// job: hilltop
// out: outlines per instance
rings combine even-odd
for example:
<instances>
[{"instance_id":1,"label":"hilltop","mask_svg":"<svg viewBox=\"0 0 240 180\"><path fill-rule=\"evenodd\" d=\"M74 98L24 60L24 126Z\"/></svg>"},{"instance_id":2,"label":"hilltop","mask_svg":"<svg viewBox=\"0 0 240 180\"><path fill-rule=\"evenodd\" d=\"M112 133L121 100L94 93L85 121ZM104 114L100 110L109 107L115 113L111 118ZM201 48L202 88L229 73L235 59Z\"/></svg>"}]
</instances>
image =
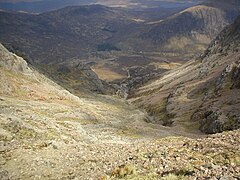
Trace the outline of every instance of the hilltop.
<instances>
[{"instance_id":1,"label":"hilltop","mask_svg":"<svg viewBox=\"0 0 240 180\"><path fill-rule=\"evenodd\" d=\"M150 40L154 43L155 47L159 51L175 53L179 56L183 54L190 54L194 55L198 54L205 49L208 45L220 32L223 28L232 23L239 14L240 10L240 5L239 1L213 1L209 0L199 4L186 9L169 17L158 22L153 23L154 25L151 29L144 33L140 36L147 42Z\"/></svg>"}]
</instances>

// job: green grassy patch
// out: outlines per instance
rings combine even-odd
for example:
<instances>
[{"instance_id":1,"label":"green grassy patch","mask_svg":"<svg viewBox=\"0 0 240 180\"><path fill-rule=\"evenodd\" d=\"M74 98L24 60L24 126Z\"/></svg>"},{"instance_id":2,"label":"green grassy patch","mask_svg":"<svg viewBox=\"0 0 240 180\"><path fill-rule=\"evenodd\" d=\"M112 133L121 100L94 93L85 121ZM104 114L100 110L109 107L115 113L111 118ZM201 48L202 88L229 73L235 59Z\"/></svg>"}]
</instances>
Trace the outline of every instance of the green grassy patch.
<instances>
[{"instance_id":1,"label":"green grassy patch","mask_svg":"<svg viewBox=\"0 0 240 180\"><path fill-rule=\"evenodd\" d=\"M57 122L61 124L67 124L63 122L66 122L64 121L77 122L81 124L81 125L96 124L98 123L98 121L94 119L90 120L84 119L82 119L78 117L61 117L57 119Z\"/></svg>"},{"instance_id":2,"label":"green grassy patch","mask_svg":"<svg viewBox=\"0 0 240 180\"><path fill-rule=\"evenodd\" d=\"M155 116L160 120L162 121L164 126L171 126L173 122L172 120L174 117L174 115L173 114L169 114L166 109L167 103L167 98L165 98L157 104L153 105L148 105L150 106L143 108L150 114L148 115Z\"/></svg>"},{"instance_id":3,"label":"green grassy patch","mask_svg":"<svg viewBox=\"0 0 240 180\"><path fill-rule=\"evenodd\" d=\"M117 135L124 136L126 136L133 139L140 138L141 137L139 133L139 132L134 129L128 128L123 128L125 129L121 129L117 131Z\"/></svg>"},{"instance_id":4,"label":"green grassy patch","mask_svg":"<svg viewBox=\"0 0 240 180\"><path fill-rule=\"evenodd\" d=\"M187 132L193 132L193 133L200 128L200 126L199 122L195 122L191 120L192 112L187 112L183 114L182 114L180 118L179 123L181 123Z\"/></svg>"}]
</instances>

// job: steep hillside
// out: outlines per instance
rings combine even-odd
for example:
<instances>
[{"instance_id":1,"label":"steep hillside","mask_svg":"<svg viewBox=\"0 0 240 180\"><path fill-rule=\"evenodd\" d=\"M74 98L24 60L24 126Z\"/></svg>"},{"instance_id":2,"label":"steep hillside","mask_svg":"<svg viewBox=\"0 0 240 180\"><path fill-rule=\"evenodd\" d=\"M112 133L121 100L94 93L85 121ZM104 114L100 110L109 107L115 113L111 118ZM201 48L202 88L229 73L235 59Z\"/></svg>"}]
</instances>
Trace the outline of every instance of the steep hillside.
<instances>
[{"instance_id":1,"label":"steep hillside","mask_svg":"<svg viewBox=\"0 0 240 180\"><path fill-rule=\"evenodd\" d=\"M198 53L205 49L212 39L216 37L219 32L227 25L231 24L240 13L240 3L238 0L224 1L213 1L209 0L199 5L194 6L187 9L164 20L155 23L154 27L151 27L149 31L140 36L146 41L150 39L160 51L170 52L174 52L179 54L183 53L194 54Z\"/></svg>"},{"instance_id":2,"label":"steep hillside","mask_svg":"<svg viewBox=\"0 0 240 180\"><path fill-rule=\"evenodd\" d=\"M17 52L36 63L53 63L65 61L74 58L79 58L82 60L102 59L100 54L114 51L128 53L138 53L144 46L143 42L136 48L137 41L134 41L140 33L149 26L143 22L148 21L152 21L162 19L182 10L182 8L158 8L137 10L133 9L113 8L97 5L93 5L89 6L72 6L38 15L5 11L0 11L0 23L1 27L0 32L0 40L7 48ZM134 45L131 41L135 42Z\"/></svg>"},{"instance_id":3,"label":"steep hillside","mask_svg":"<svg viewBox=\"0 0 240 180\"><path fill-rule=\"evenodd\" d=\"M221 132L225 130L238 129L240 124L239 121L240 113L239 84L239 65L240 56L239 52L240 32L240 18L238 18L234 24L223 30L211 44L204 54L195 60L190 61L184 65L174 70L164 74L160 79L138 89L130 100L146 110L155 117L154 122L178 128L182 126L189 131L195 131L197 128L206 133L212 133Z\"/></svg>"},{"instance_id":4,"label":"steep hillside","mask_svg":"<svg viewBox=\"0 0 240 180\"><path fill-rule=\"evenodd\" d=\"M125 18L121 11L117 9L110 8L98 5L91 6L67 7L63 9L39 15L34 15L21 13L5 12L0 12L0 21L1 27L0 34L0 38L3 43L7 45L7 47L20 52L25 53L28 59L34 60L37 63L46 63L61 62L73 58L79 58L87 54L90 55L100 49L106 48L106 50L119 49L115 44L105 44L105 40L110 38L116 34L119 36L123 35L127 32L132 31L132 25L136 28L139 26L135 21Z\"/></svg>"},{"instance_id":5,"label":"steep hillside","mask_svg":"<svg viewBox=\"0 0 240 180\"><path fill-rule=\"evenodd\" d=\"M55 83L36 71L28 67L27 63L21 58L9 52L1 45L0 48L0 64L1 72L0 76L1 82L0 86L1 104L1 132L4 138L12 137L13 133L16 138L25 138L25 136L35 139L36 138L42 139L47 138L49 132L55 138L62 138L58 133L60 128L67 134L71 132L65 132L66 128L80 128L83 134L78 137L92 141L95 139L111 139L111 133L116 139L119 135L119 140L123 138L125 131L137 136L145 132L150 136L154 135L165 136L172 133L165 132L163 127L163 133L158 133L159 129L147 124L144 120L149 118L145 113L138 110L124 101L113 97L96 95L92 93L87 94L84 92L82 96L80 92L78 97L73 95ZM104 137L104 128L109 133ZM51 129L51 132L44 128L45 125ZM73 138L72 135L66 135L66 138ZM151 131L146 130L150 127ZM136 124L135 129L133 124Z\"/></svg>"},{"instance_id":6,"label":"steep hillside","mask_svg":"<svg viewBox=\"0 0 240 180\"><path fill-rule=\"evenodd\" d=\"M157 138L173 135L181 135L169 128L144 122L146 114L123 101L112 97L91 95L87 98L79 97L73 95L52 81L28 66L23 59L8 51L0 44L0 166L0 179L101 179L183 179L194 178L223 177L236 178L239 173L239 137L239 131L224 133L197 140L181 137L170 137L162 139Z\"/></svg>"}]
</instances>

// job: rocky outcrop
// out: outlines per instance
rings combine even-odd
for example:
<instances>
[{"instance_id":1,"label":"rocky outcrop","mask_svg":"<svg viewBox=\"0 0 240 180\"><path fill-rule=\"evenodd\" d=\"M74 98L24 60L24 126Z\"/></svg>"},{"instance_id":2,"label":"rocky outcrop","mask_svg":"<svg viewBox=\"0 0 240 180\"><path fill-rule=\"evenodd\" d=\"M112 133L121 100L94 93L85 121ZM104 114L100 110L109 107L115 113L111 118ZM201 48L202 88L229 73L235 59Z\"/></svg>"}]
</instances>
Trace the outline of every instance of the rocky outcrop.
<instances>
[{"instance_id":1,"label":"rocky outcrop","mask_svg":"<svg viewBox=\"0 0 240 180\"><path fill-rule=\"evenodd\" d=\"M195 120L199 120L201 125L200 128L202 132L209 133L213 133L222 132L226 130L231 130L240 128L239 121L240 117L238 112L234 111L234 106L238 106L238 100L233 101L229 102L225 106L231 106L232 110L226 110L224 106L225 103L227 98L232 99L237 94L239 87L239 74L240 64L239 60L235 61L234 60L239 58L238 54L239 50L239 44L240 38L239 34L240 30L240 22L238 17L235 23L231 26L227 28L214 40L210 46L203 55L203 59L202 57L203 64L208 63L210 58L216 54L219 54L219 56L230 56L233 62L230 63L226 61L226 66L215 80L213 92L209 92L205 95L203 104L200 106L209 106L209 101L218 101L220 100L222 104L205 108L201 108L194 113L192 119ZM215 57L215 65L222 62L217 62ZM218 103L212 103L213 105ZM225 101L223 96L225 96Z\"/></svg>"},{"instance_id":2,"label":"rocky outcrop","mask_svg":"<svg viewBox=\"0 0 240 180\"><path fill-rule=\"evenodd\" d=\"M239 36L240 29L240 25L239 27L240 22L240 18L238 17L234 23L226 28L211 42L209 46L205 51L200 57L200 59L207 61L209 57L215 54L220 54L223 56L228 55L228 53L237 53L239 50L240 35Z\"/></svg>"},{"instance_id":3,"label":"rocky outcrop","mask_svg":"<svg viewBox=\"0 0 240 180\"><path fill-rule=\"evenodd\" d=\"M235 88L240 89L240 61L238 61L236 66L234 68L232 72L232 74L231 79L233 83L231 87L231 88Z\"/></svg>"},{"instance_id":4,"label":"rocky outcrop","mask_svg":"<svg viewBox=\"0 0 240 180\"><path fill-rule=\"evenodd\" d=\"M215 133L222 132L228 130L232 130L240 128L240 118L239 114L235 112L236 113L226 116L230 113L228 112L224 111L224 107L216 106L215 107L210 105L212 107L202 108L198 109L192 116L192 120L196 121L200 121L200 130L206 133ZM205 107L204 106L204 104L208 104L207 102L213 99L217 101L221 96L226 95L225 91L226 92L228 97L230 93L232 97L234 95L232 91L236 88L236 89L239 89L239 62L233 62L227 66L216 80L215 84L215 88L212 94L208 93L205 95L203 104L201 106ZM229 105L234 106L234 102L230 102ZM237 107L238 102L236 101L235 102Z\"/></svg>"},{"instance_id":5,"label":"rocky outcrop","mask_svg":"<svg viewBox=\"0 0 240 180\"><path fill-rule=\"evenodd\" d=\"M147 82L151 80L157 79L163 73L167 71L167 70L159 68L157 68L153 65L148 65L144 66L136 66L128 68L128 76L126 79L119 81L112 82L112 84L116 84L119 86L117 92L117 93L120 97L127 98L131 97L132 91L133 93L135 89L141 86Z\"/></svg>"},{"instance_id":6,"label":"rocky outcrop","mask_svg":"<svg viewBox=\"0 0 240 180\"><path fill-rule=\"evenodd\" d=\"M27 66L27 62L22 58L18 56L13 53L9 53L7 49L1 44L0 45L0 67L3 67L9 70L13 71L26 73L30 72L30 68Z\"/></svg>"},{"instance_id":7,"label":"rocky outcrop","mask_svg":"<svg viewBox=\"0 0 240 180\"><path fill-rule=\"evenodd\" d=\"M217 78L215 92L218 92L224 89L225 87L225 86L229 85L231 89L236 88L238 88L239 84L239 77L240 61L238 61L227 65L227 66L223 71L218 79Z\"/></svg>"},{"instance_id":8,"label":"rocky outcrop","mask_svg":"<svg viewBox=\"0 0 240 180\"><path fill-rule=\"evenodd\" d=\"M239 113L235 110L235 106L237 107L239 103L237 99L234 101L226 103L227 99L232 99L237 94L238 90L236 90L239 86L239 71L240 65L239 60L235 61L234 60L238 59L239 45L240 38L239 34L240 30L240 24L239 17L235 23L231 26L227 28L214 40L210 46L203 55L204 58L202 58L203 64L209 63L209 59L216 54L219 56L226 56L230 58L225 62L226 66L220 73L220 74L216 79L213 85L214 88L212 92L210 92L211 90L205 95L203 104L201 104L201 108L194 113L192 119L200 121L200 128L202 132L209 133L213 133L222 132L226 130L231 130L240 128L239 121ZM222 63L215 56L214 65ZM232 109L225 110L227 106L230 106ZM223 104L216 103L218 100ZM209 73L211 72L209 69Z\"/></svg>"},{"instance_id":9,"label":"rocky outcrop","mask_svg":"<svg viewBox=\"0 0 240 180\"><path fill-rule=\"evenodd\" d=\"M201 121L200 122L200 130L205 133L210 134L218 133L220 132L227 131L240 128L240 121L239 117L232 117L230 118L226 116L222 110L216 107L210 107L204 110L198 110L198 112L193 115L192 119Z\"/></svg>"},{"instance_id":10,"label":"rocky outcrop","mask_svg":"<svg viewBox=\"0 0 240 180\"><path fill-rule=\"evenodd\" d=\"M72 81L76 81L80 82L79 87L80 85L79 89L84 88L93 92L100 93L106 93L107 91L107 86L106 89L104 88L103 81L101 81L95 73L91 70L90 66L85 63L79 62L77 64L75 63L61 64L60 66L56 68L57 72L57 73L62 75L62 78L66 77L71 78ZM73 88L76 89L78 89L78 87ZM71 83L72 82L68 83L71 84Z\"/></svg>"}]
</instances>

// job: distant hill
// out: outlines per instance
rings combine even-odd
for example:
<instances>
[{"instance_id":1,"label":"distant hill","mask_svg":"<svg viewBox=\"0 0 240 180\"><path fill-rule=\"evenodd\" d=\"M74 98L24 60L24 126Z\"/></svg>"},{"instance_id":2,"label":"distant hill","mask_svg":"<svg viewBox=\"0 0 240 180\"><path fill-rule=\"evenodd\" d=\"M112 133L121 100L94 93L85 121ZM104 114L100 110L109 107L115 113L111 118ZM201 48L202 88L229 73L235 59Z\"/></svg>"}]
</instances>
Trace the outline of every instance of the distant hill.
<instances>
[{"instance_id":1,"label":"distant hill","mask_svg":"<svg viewBox=\"0 0 240 180\"><path fill-rule=\"evenodd\" d=\"M0 9L17 11L21 11L33 13L40 13L53 10L59 9L67 6L78 5L84 5L91 4L96 2L96 0L49 0L47 1L42 1L24 2L0 2Z\"/></svg>"},{"instance_id":2,"label":"distant hill","mask_svg":"<svg viewBox=\"0 0 240 180\"><path fill-rule=\"evenodd\" d=\"M123 14L119 13L119 11L114 9L98 5L93 6L67 7L63 9L39 15L33 15L22 13L4 12L0 12L0 23L2 27L0 31L0 40L8 47L13 45L13 49L18 50L23 52L32 59L37 62L50 62L55 61L60 62L69 58L77 57L88 52L96 51L98 46L115 33L115 29L123 31L128 28L131 24L135 26L138 24L128 19L123 18Z\"/></svg>"},{"instance_id":3,"label":"distant hill","mask_svg":"<svg viewBox=\"0 0 240 180\"><path fill-rule=\"evenodd\" d=\"M160 1L152 0L145 1L139 0L124 0L120 1L110 0L41 0L37 1L5 1L0 1L0 9L8 10L21 11L29 12L34 13L40 13L54 10L66 7L67 6L75 6L84 5L99 4L108 6L112 7L116 7L135 8L137 9L142 8L154 8L158 7L167 8L184 8L192 6L199 2L198 0L192 1L185 1L181 2L177 1L161 0Z\"/></svg>"},{"instance_id":4,"label":"distant hill","mask_svg":"<svg viewBox=\"0 0 240 180\"><path fill-rule=\"evenodd\" d=\"M85 57L93 56L95 52L102 51L121 50L132 51L132 46L126 41L130 41L135 38L135 34L139 34L147 26L142 22L149 19L155 19L164 18L179 10L173 9L157 9L154 11L147 10L142 13L141 11L130 11L119 8L112 8L100 5L92 5L90 6L71 6L59 10L37 15L22 13L4 11L0 12L0 23L1 27L0 32L0 41L6 45L10 49L24 53L27 57L39 63L44 62L44 63L61 62L73 58ZM141 16L140 23L138 18L139 14ZM160 13L156 10L161 10L161 13Z\"/></svg>"},{"instance_id":5,"label":"distant hill","mask_svg":"<svg viewBox=\"0 0 240 180\"><path fill-rule=\"evenodd\" d=\"M148 42L149 39L155 46L160 51L171 52L175 52L181 54L190 53L195 54L201 52L217 35L226 25L231 24L240 13L240 0L224 1L215 1L209 0L199 5L191 7L183 11L156 23L146 32L141 35L141 38Z\"/></svg>"},{"instance_id":6,"label":"distant hill","mask_svg":"<svg viewBox=\"0 0 240 180\"><path fill-rule=\"evenodd\" d=\"M166 9L162 8L153 10L148 9L136 11L137 10L128 10L120 8L113 8L100 5L82 6L72 6L38 15L4 11L0 12L0 41L8 48L22 53L29 59L31 59L38 63L45 63L62 62L72 58L89 59L89 57L98 57L99 51L106 53L115 50L129 54L143 52L155 53L156 52L171 53L175 56L191 56L204 50L209 42L227 25L233 22L240 12L238 4L220 3L213 4L209 3L202 4L188 8L180 12L176 9Z\"/></svg>"}]
</instances>

